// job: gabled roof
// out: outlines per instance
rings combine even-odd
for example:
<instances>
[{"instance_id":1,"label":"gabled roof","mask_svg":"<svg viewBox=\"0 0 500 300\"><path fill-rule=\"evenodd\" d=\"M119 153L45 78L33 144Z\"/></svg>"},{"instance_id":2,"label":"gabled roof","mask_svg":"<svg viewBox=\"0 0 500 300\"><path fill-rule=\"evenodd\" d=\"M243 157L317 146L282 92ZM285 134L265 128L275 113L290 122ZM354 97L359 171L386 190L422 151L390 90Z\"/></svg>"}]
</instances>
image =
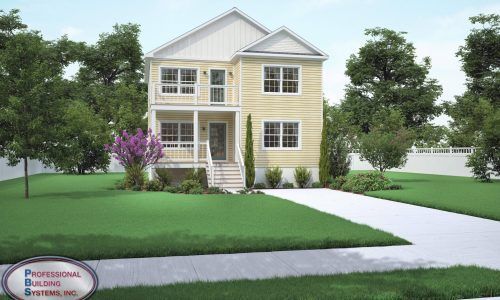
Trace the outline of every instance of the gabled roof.
<instances>
[{"instance_id":1,"label":"gabled roof","mask_svg":"<svg viewBox=\"0 0 500 300\"><path fill-rule=\"evenodd\" d=\"M234 13L238 14L241 17L246 20L251 24L258 28L267 34L271 32L269 29L252 18L234 6L233 8L206 22L201 25L170 41L160 46L145 54L145 58L154 57L154 54L159 51L185 38L205 28L210 25L231 14Z\"/></svg>"},{"instance_id":2,"label":"gabled roof","mask_svg":"<svg viewBox=\"0 0 500 300\"><path fill-rule=\"evenodd\" d=\"M283 26L244 47L235 53L232 58L233 59L239 56L278 56L299 57L314 59L324 60L328 59L328 55L286 27Z\"/></svg>"}]
</instances>

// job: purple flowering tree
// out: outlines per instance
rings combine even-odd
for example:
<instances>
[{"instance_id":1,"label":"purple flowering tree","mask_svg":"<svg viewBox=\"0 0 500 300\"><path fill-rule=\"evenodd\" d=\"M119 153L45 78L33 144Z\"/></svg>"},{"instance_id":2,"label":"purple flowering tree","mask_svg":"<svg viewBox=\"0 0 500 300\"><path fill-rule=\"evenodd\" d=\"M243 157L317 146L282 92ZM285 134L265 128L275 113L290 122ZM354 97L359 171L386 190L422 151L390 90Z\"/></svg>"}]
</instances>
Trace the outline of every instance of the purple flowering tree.
<instances>
[{"instance_id":1,"label":"purple flowering tree","mask_svg":"<svg viewBox=\"0 0 500 300\"><path fill-rule=\"evenodd\" d=\"M126 180L131 185L136 185L141 186L144 181L144 172L147 167L155 164L159 159L163 157L162 145L159 138L154 135L151 129L148 130L146 135L141 129L137 129L137 133L133 135L123 131L121 136L119 135L115 136L114 142L110 145L106 144L105 149L111 153L126 170Z\"/></svg>"}]
</instances>

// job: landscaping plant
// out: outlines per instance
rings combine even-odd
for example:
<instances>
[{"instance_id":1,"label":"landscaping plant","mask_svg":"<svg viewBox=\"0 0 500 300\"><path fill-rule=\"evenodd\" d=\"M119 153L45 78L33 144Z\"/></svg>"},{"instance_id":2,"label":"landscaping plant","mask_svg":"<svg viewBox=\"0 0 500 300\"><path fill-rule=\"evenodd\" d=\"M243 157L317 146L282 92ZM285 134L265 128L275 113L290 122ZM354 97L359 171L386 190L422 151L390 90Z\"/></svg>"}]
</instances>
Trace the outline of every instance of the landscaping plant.
<instances>
[{"instance_id":1,"label":"landscaping plant","mask_svg":"<svg viewBox=\"0 0 500 300\"><path fill-rule=\"evenodd\" d=\"M268 184L271 188L278 188L281 182L282 178L282 170L280 167L276 166L271 168L267 168L265 174L266 180Z\"/></svg>"},{"instance_id":2,"label":"landscaping plant","mask_svg":"<svg viewBox=\"0 0 500 300\"><path fill-rule=\"evenodd\" d=\"M120 134L116 136L113 144L109 145L105 144L105 149L113 154L120 164L125 167L126 175L125 185L126 183L128 188L136 186L143 187L145 177L144 172L146 168L152 166L163 156L162 145L159 139L153 134L151 129L148 130L146 135L141 129L138 129L136 134L132 135L123 130L121 137Z\"/></svg>"},{"instance_id":3,"label":"landscaping plant","mask_svg":"<svg viewBox=\"0 0 500 300\"><path fill-rule=\"evenodd\" d=\"M265 189L266 187L265 183L255 183L254 186L255 189Z\"/></svg>"},{"instance_id":4,"label":"landscaping plant","mask_svg":"<svg viewBox=\"0 0 500 300\"><path fill-rule=\"evenodd\" d=\"M289 182L285 182L287 183L283 183L282 187L285 189L289 189L294 188L294 187L293 183Z\"/></svg>"},{"instance_id":5,"label":"landscaping plant","mask_svg":"<svg viewBox=\"0 0 500 300\"><path fill-rule=\"evenodd\" d=\"M307 187L311 179L312 175L311 171L304 167L299 166L295 168L294 175L295 180L299 188L303 188Z\"/></svg>"},{"instance_id":6,"label":"landscaping plant","mask_svg":"<svg viewBox=\"0 0 500 300\"><path fill-rule=\"evenodd\" d=\"M203 192L203 188L200 182L196 180L189 179L185 179L180 185L180 191L186 194L202 194Z\"/></svg>"},{"instance_id":7,"label":"landscaping plant","mask_svg":"<svg viewBox=\"0 0 500 300\"><path fill-rule=\"evenodd\" d=\"M324 187L322 183L320 182L313 182L311 185L312 188L320 188Z\"/></svg>"},{"instance_id":8,"label":"landscaping plant","mask_svg":"<svg viewBox=\"0 0 500 300\"><path fill-rule=\"evenodd\" d=\"M346 182L341 186L342 190L348 192L352 192L361 194L368 191L374 191L387 189L391 182L383 173L379 172L369 172L367 173L362 173L356 174L352 176L347 177Z\"/></svg>"},{"instance_id":9,"label":"landscaping plant","mask_svg":"<svg viewBox=\"0 0 500 300\"><path fill-rule=\"evenodd\" d=\"M253 148L253 140L252 127L251 114L249 114L247 118L246 130L245 153L244 161L245 167L245 183L248 188L252 187L254 183L255 179L255 162Z\"/></svg>"},{"instance_id":10,"label":"landscaping plant","mask_svg":"<svg viewBox=\"0 0 500 300\"><path fill-rule=\"evenodd\" d=\"M169 170L166 168L160 168L162 169L157 168L156 170L155 168L156 177L161 183L163 187L167 186L170 184L172 177Z\"/></svg>"},{"instance_id":11,"label":"landscaping plant","mask_svg":"<svg viewBox=\"0 0 500 300\"><path fill-rule=\"evenodd\" d=\"M199 182L201 184L203 184L204 178L206 178L206 173L204 168L191 168L187 173L185 177L185 180L191 180Z\"/></svg>"}]
</instances>

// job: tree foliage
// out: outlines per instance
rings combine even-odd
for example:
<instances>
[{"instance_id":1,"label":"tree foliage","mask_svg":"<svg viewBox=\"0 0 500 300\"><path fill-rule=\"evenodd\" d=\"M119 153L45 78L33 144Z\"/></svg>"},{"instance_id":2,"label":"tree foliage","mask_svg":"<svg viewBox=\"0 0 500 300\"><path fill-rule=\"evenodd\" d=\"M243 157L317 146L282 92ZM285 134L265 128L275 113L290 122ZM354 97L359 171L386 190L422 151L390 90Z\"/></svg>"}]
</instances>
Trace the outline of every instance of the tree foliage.
<instances>
[{"instance_id":1,"label":"tree foliage","mask_svg":"<svg viewBox=\"0 0 500 300\"><path fill-rule=\"evenodd\" d=\"M447 102L445 106L447 113L452 117L451 126L450 142L451 146L476 146L482 148L469 157L468 166L472 167L475 177L487 182L492 174L500 175L500 156L499 152L500 146L500 112L499 108L500 104L500 15L496 14L485 15L481 14L470 18L471 23L479 26L473 28L465 40L465 44L458 49L457 56L462 60L462 68L466 75L466 83L467 89L464 94L456 97L454 102Z\"/></svg>"},{"instance_id":2,"label":"tree foliage","mask_svg":"<svg viewBox=\"0 0 500 300\"><path fill-rule=\"evenodd\" d=\"M399 168L405 165L407 160L407 149L413 144L413 136L411 132L403 126L404 118L400 112L396 110L386 110L378 113L374 118L374 123L370 132L360 135L360 145L359 143L360 158L369 162L373 168L381 172L385 171L392 168Z\"/></svg>"},{"instance_id":3,"label":"tree foliage","mask_svg":"<svg viewBox=\"0 0 500 300\"><path fill-rule=\"evenodd\" d=\"M440 114L441 109L436 103L437 98L441 95L442 89L436 80L428 77L431 66L430 57L425 57L422 63L417 63L414 45L405 39L404 32L398 32L384 28L374 28L365 30L365 34L371 38L360 48L358 53L351 55L346 64L346 75L350 77L350 82L346 87L346 95L341 108L351 114L351 123L360 127L363 132L369 132L373 123L373 117L378 111L386 109L399 109L404 116L404 126L408 128L416 128L428 123L431 119Z\"/></svg>"},{"instance_id":4,"label":"tree foliage","mask_svg":"<svg viewBox=\"0 0 500 300\"><path fill-rule=\"evenodd\" d=\"M245 166L245 175L246 187L250 188L253 186L255 179L255 163L253 147L253 133L251 115L250 113L247 117L246 126L245 154L244 162Z\"/></svg>"},{"instance_id":5,"label":"tree foliage","mask_svg":"<svg viewBox=\"0 0 500 300\"><path fill-rule=\"evenodd\" d=\"M25 172L25 197L29 198L29 191L27 167L28 159L37 159L49 165L52 161L52 156L55 148L61 145L57 135L61 126L64 107L65 82L62 78L63 70L73 59L71 43L65 38L55 41L45 41L39 32L27 30L26 25L22 24L18 15L18 11L14 10L7 14L0 11L0 156L7 158L10 165L16 165L23 159Z\"/></svg>"},{"instance_id":6,"label":"tree foliage","mask_svg":"<svg viewBox=\"0 0 500 300\"><path fill-rule=\"evenodd\" d=\"M54 159L54 163L57 169L66 173L83 174L89 172L94 172L99 170L106 171L110 162L110 158L103 146L111 142L111 137L107 123L100 118L82 101L70 101L63 113L63 125L59 133L59 139L64 142L64 147L62 147Z\"/></svg>"}]
</instances>

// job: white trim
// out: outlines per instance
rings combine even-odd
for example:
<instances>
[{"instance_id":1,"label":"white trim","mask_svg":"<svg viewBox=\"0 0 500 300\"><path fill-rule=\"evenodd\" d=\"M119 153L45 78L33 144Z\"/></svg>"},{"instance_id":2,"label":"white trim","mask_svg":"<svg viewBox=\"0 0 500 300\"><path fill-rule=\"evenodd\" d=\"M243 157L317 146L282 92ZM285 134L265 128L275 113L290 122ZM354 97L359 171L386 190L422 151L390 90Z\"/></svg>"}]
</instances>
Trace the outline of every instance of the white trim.
<instances>
[{"instance_id":1,"label":"white trim","mask_svg":"<svg viewBox=\"0 0 500 300\"><path fill-rule=\"evenodd\" d=\"M329 56L324 52L303 38L298 35L294 32L285 26L283 26L253 42L239 50L236 52L239 53L244 52L255 46L259 44L280 32L284 31L289 34L303 44L312 50L316 52L322 57L327 59Z\"/></svg>"},{"instance_id":2,"label":"white trim","mask_svg":"<svg viewBox=\"0 0 500 300\"><path fill-rule=\"evenodd\" d=\"M314 60L324 61L328 59L328 57L317 55L307 55L293 54L289 54L261 52L237 52L231 57L230 61L232 62L237 58L241 56L243 57L247 56L248 57L261 57L276 58L291 59Z\"/></svg>"},{"instance_id":3,"label":"white trim","mask_svg":"<svg viewBox=\"0 0 500 300\"><path fill-rule=\"evenodd\" d=\"M234 6L233 8L229 10L191 30L158 47L147 53L146 53L144 57L154 57L154 54L159 51L186 37L204 28L230 14L234 12L238 13L238 14L263 31L267 34L271 32L269 29L252 18Z\"/></svg>"},{"instance_id":4,"label":"white trim","mask_svg":"<svg viewBox=\"0 0 500 300\"><path fill-rule=\"evenodd\" d=\"M264 151L298 151L302 150L302 121L300 120L273 120L267 119L261 121L261 150ZM264 144L264 135L265 131L264 124L266 122L277 122L281 123L280 126L280 147L265 147ZM298 147L294 148L288 147L282 147L283 126L282 124L284 123L298 123Z\"/></svg>"},{"instance_id":5,"label":"white trim","mask_svg":"<svg viewBox=\"0 0 500 300\"><path fill-rule=\"evenodd\" d=\"M297 96L301 96L302 88L302 66L300 65L295 65L273 64L262 64L261 67L261 93L264 95L276 95ZM264 83L265 75L264 73L265 67L276 67L280 68L280 92L265 92L264 87ZM284 93L282 92L283 88L283 73L282 69L285 68L298 68L298 92L296 93Z\"/></svg>"},{"instance_id":6,"label":"white trim","mask_svg":"<svg viewBox=\"0 0 500 300\"><path fill-rule=\"evenodd\" d=\"M222 104L226 105L227 103L227 95L228 91L227 86L229 86L228 83L228 75L227 68L214 66L216 67L212 67L208 68L208 87L209 105L213 105L211 104L218 105ZM224 84L220 86L225 89L224 90L224 102L216 102L212 103L211 100L212 92L211 94L211 89L213 85L211 83L211 71L213 70L220 71L224 71ZM215 87L219 85L214 85Z\"/></svg>"},{"instance_id":7,"label":"white trim","mask_svg":"<svg viewBox=\"0 0 500 300\"><path fill-rule=\"evenodd\" d=\"M158 68L158 84L160 85L159 89L158 94L162 96L184 96L189 97L196 96L198 92L197 87L200 83L200 78L201 76L200 71L200 67L175 66L165 65L159 65ZM167 83L163 83L162 80L162 69L178 69L178 81L177 85L180 85L179 86L177 90L177 93L163 93L162 90L161 85L170 85ZM194 85L194 94L184 94L180 93L181 77L180 71L181 69L185 69L196 70L196 82ZM176 85L177 84L170 84L172 85Z\"/></svg>"},{"instance_id":8,"label":"white trim","mask_svg":"<svg viewBox=\"0 0 500 300\"><path fill-rule=\"evenodd\" d=\"M178 105L158 104L154 104L150 106L152 110L153 109L161 111L196 111L194 110L201 111L224 112L228 112L241 111L241 107L231 106L207 106L185 105Z\"/></svg>"},{"instance_id":9,"label":"white trim","mask_svg":"<svg viewBox=\"0 0 500 300\"><path fill-rule=\"evenodd\" d=\"M228 122L226 121L219 121L213 120L207 122L208 124L208 134L207 139L209 142L211 146L212 144L212 142L210 140L210 125L214 123L216 124L220 123L224 123L226 127L226 139L225 137L226 144L225 153L226 159L224 160L214 159L212 155L212 160L215 162L228 162L229 160L229 152L228 154L229 146L228 141L229 133L229 129Z\"/></svg>"}]
</instances>

